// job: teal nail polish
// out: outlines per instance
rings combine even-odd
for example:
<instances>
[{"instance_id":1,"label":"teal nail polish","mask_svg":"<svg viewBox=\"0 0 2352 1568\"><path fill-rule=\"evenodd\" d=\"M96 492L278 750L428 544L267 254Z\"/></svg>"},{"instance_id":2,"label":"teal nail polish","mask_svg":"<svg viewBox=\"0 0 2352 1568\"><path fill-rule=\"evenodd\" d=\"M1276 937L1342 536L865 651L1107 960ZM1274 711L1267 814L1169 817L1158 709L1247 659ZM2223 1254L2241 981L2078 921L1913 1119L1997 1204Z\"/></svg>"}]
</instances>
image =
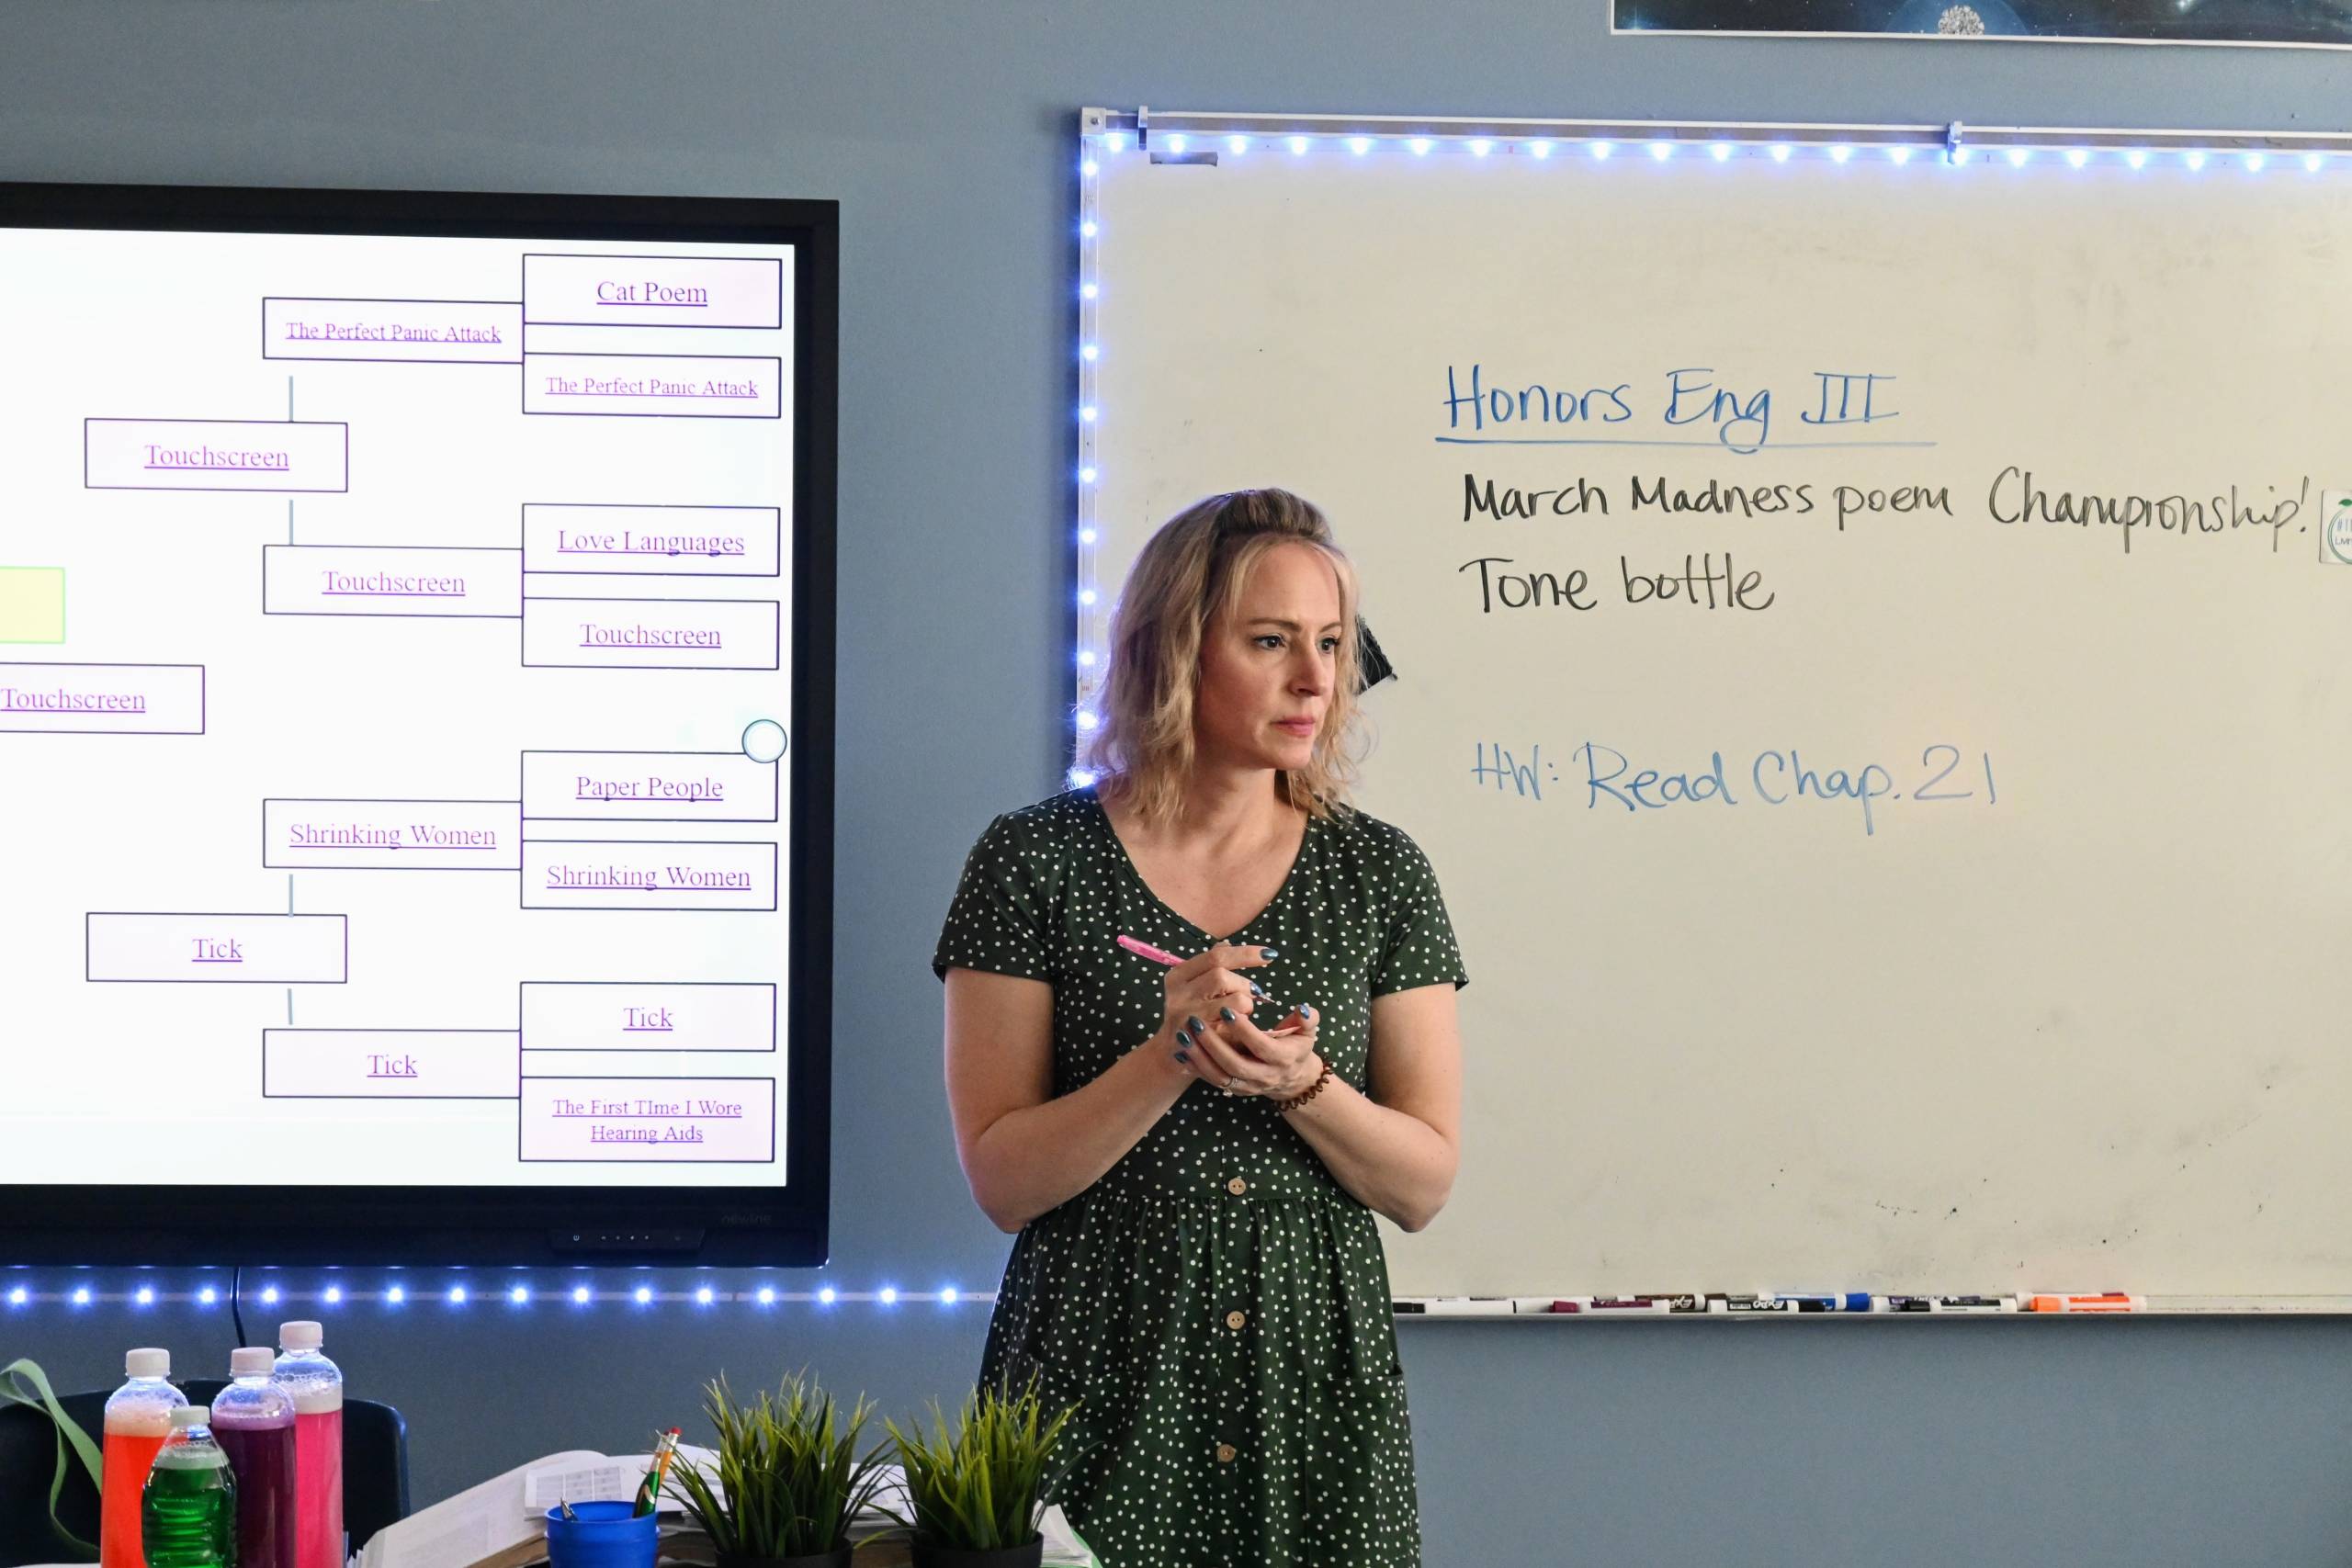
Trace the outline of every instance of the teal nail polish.
<instances>
[{"instance_id":1,"label":"teal nail polish","mask_svg":"<svg viewBox=\"0 0 2352 1568\"><path fill-rule=\"evenodd\" d=\"M1303 1019L1313 1019L1316 1015L1316 1010L1309 1004L1301 1004L1299 1011Z\"/></svg>"},{"instance_id":2,"label":"teal nail polish","mask_svg":"<svg viewBox=\"0 0 2352 1568\"><path fill-rule=\"evenodd\" d=\"M1223 1021L1228 1023L1237 1021L1236 1015L1230 1008L1220 1009L1220 1015Z\"/></svg>"},{"instance_id":3,"label":"teal nail polish","mask_svg":"<svg viewBox=\"0 0 2352 1568\"><path fill-rule=\"evenodd\" d=\"M1190 1066L1190 1057L1185 1052L1180 1051L1174 1054L1175 1060L1181 1064Z\"/></svg>"},{"instance_id":4,"label":"teal nail polish","mask_svg":"<svg viewBox=\"0 0 2352 1568\"><path fill-rule=\"evenodd\" d=\"M1188 1018L1188 1025L1193 1033L1197 1035L1204 1032L1204 1024L1198 1018Z\"/></svg>"},{"instance_id":5,"label":"teal nail polish","mask_svg":"<svg viewBox=\"0 0 2352 1568\"><path fill-rule=\"evenodd\" d=\"M1265 960L1271 962L1278 958L1278 950L1269 947L1261 950L1261 957Z\"/></svg>"},{"instance_id":6,"label":"teal nail polish","mask_svg":"<svg viewBox=\"0 0 2352 1568\"><path fill-rule=\"evenodd\" d=\"M1193 1043L1192 1039L1184 1031L1179 1031L1174 1037L1181 1050L1189 1048Z\"/></svg>"},{"instance_id":7,"label":"teal nail polish","mask_svg":"<svg viewBox=\"0 0 2352 1568\"><path fill-rule=\"evenodd\" d=\"M1261 999L1267 998L1268 994L1261 986L1252 980L1250 987L1253 995Z\"/></svg>"}]
</instances>

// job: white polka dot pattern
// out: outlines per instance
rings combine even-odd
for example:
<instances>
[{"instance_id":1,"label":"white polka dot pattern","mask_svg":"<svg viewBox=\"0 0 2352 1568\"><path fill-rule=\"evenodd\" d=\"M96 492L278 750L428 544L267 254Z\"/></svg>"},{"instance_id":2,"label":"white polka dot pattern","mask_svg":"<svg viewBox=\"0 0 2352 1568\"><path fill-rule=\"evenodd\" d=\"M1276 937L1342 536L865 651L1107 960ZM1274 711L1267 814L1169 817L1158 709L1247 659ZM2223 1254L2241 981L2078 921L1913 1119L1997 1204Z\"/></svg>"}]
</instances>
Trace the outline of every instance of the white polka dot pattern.
<instances>
[{"instance_id":1,"label":"white polka dot pattern","mask_svg":"<svg viewBox=\"0 0 2352 1568\"><path fill-rule=\"evenodd\" d=\"M1090 1190L1028 1225L1015 1241L991 1320L982 1380L1038 1381L1050 1404L1080 1404L1060 1456L1069 1472L1054 1494L1110 1568L1386 1568L1420 1562L1409 1422L1376 1224L1268 1102L1196 1086ZM1317 1043L1337 1075L1361 1089L1367 1084L1372 998L1423 985L1466 982L1434 872L1408 835L1370 817L1310 821L1295 863L1272 903L1237 933L1193 928L1150 893L1088 789L997 818L970 852L933 964L1033 977L1054 986L1054 1092L1080 1089L1151 1035L1161 1017L1161 970L1114 945L1122 931L1184 954L1227 939L1277 949L1277 961L1251 974L1271 994L1261 1021L1311 1002L1322 1015Z\"/></svg>"}]
</instances>

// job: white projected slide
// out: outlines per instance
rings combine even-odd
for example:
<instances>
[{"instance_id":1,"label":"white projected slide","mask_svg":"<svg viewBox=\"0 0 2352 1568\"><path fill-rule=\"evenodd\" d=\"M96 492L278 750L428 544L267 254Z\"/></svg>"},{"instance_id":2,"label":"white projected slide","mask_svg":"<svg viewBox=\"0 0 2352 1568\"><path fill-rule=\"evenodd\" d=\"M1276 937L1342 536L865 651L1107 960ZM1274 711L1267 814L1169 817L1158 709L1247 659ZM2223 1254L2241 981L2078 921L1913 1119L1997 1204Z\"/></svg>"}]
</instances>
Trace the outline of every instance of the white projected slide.
<instances>
[{"instance_id":1,"label":"white projected slide","mask_svg":"<svg viewBox=\"0 0 2352 1568\"><path fill-rule=\"evenodd\" d=\"M783 1182L793 516L792 253L777 246L0 229L0 1183L740 1187Z\"/></svg>"}]
</instances>

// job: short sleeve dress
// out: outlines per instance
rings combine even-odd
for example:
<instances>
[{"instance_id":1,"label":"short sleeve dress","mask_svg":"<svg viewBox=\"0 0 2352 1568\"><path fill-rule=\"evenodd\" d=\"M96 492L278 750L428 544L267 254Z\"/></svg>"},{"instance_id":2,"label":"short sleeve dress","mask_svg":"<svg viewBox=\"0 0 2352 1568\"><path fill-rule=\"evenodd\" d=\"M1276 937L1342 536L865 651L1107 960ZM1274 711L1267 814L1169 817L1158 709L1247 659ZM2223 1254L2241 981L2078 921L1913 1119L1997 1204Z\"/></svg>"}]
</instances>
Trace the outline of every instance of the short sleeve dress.
<instances>
[{"instance_id":1,"label":"short sleeve dress","mask_svg":"<svg viewBox=\"0 0 2352 1568\"><path fill-rule=\"evenodd\" d=\"M1381 1243L1372 1212L1339 1185L1314 1151L1267 1100L1196 1085L1089 1190L1027 1224L1014 1242L989 1325L981 1381L1038 1383L1050 1409L1078 1404L1056 1465L1067 1474L1053 1495L1110 1568L1412 1568L1420 1559L1411 1434ZM1162 970L1115 945L1121 932L1186 955L1225 940L1276 949L1277 960L1253 974L1281 1018L1303 1001L1319 1010L1318 1051L1347 1083L1366 1089L1372 998L1419 986L1465 983L1455 939L1430 863L1406 833L1364 815L1309 820L1296 860L1272 902L1239 932L1207 932L1186 922L1144 884L1092 790L1078 790L995 818L969 854L933 961L938 975L955 966L1043 980L1053 986L1053 1078L1056 1096L1081 1088L1157 1032L1163 1010Z\"/></svg>"}]
</instances>

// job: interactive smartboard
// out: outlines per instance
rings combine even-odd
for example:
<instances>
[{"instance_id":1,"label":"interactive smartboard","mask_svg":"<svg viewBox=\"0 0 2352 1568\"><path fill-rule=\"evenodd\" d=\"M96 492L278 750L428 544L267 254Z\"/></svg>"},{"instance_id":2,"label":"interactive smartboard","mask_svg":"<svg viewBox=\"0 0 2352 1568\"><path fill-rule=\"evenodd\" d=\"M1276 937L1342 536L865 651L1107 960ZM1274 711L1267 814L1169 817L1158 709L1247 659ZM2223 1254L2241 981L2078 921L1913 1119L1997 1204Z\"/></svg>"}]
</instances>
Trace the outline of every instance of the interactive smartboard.
<instances>
[{"instance_id":1,"label":"interactive smartboard","mask_svg":"<svg viewBox=\"0 0 2352 1568\"><path fill-rule=\"evenodd\" d=\"M17 187L0 219L0 860L8 1094L0 1097L0 1185L418 1190L531 1193L563 1223L598 1213L590 1193L740 1193L782 1216L809 1069L821 1117L825 918L803 863L827 859L827 796L808 797L809 766L830 771L826 714L800 711L813 680L830 687L831 366L809 355L807 257L756 213L469 198L171 204L175 222L141 226L137 203ZM78 223L74 201L106 208L107 225ZM815 430L822 490L802 470Z\"/></svg>"},{"instance_id":2,"label":"interactive smartboard","mask_svg":"<svg viewBox=\"0 0 2352 1568\"><path fill-rule=\"evenodd\" d=\"M1399 673L1365 698L1374 734L1359 802L1418 839L1442 877L1472 980L1461 996L1467 1093L1459 1185L1436 1224L1387 1247L1399 1295L1682 1291L2117 1289L2162 1295L2351 1292L2352 966L2352 400L2346 375L2352 167L2334 143L2103 135L1453 124L1153 114L1089 121L1080 247L1080 715L1107 615L1141 537L1204 493L1278 483L1322 504L1363 576L1367 618Z\"/></svg>"}]
</instances>

